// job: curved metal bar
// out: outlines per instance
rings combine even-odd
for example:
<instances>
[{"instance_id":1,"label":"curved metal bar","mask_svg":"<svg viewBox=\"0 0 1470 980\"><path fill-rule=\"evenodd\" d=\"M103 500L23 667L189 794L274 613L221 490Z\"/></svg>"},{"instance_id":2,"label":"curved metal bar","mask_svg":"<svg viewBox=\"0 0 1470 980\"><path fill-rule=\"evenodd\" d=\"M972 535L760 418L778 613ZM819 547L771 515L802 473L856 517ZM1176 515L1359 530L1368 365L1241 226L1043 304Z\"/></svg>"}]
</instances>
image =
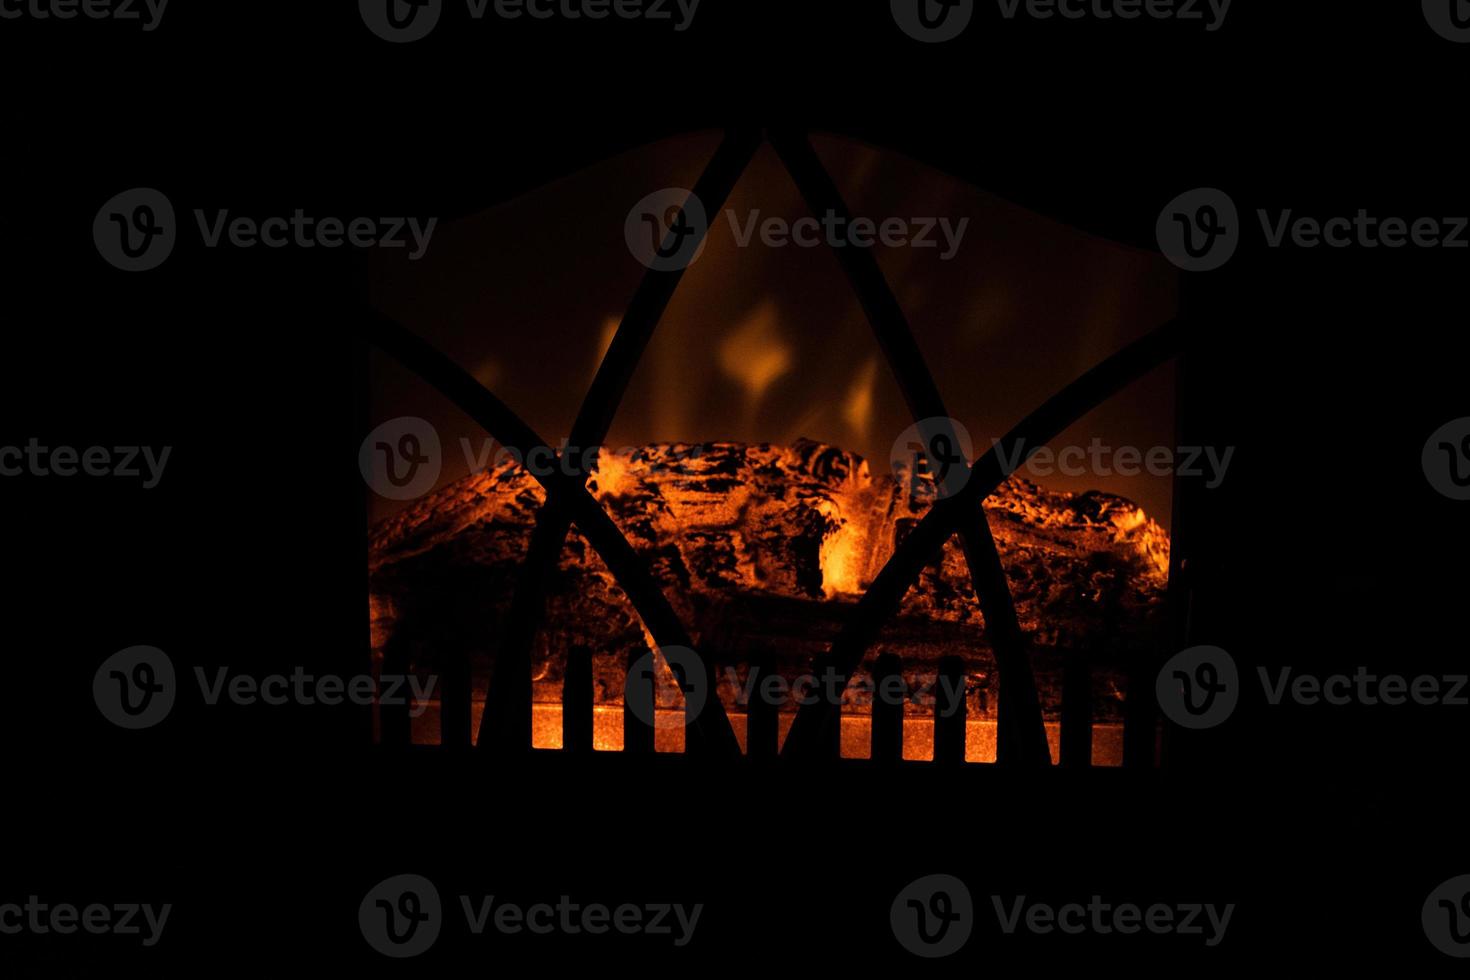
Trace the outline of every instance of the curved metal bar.
<instances>
[{"instance_id":1,"label":"curved metal bar","mask_svg":"<svg viewBox=\"0 0 1470 980\"><path fill-rule=\"evenodd\" d=\"M1044 404L974 466L963 491L936 504L891 557L818 667L831 664L847 682L885 619L895 613L904 593L951 534L962 533L970 569L993 639L1003 639L1008 621L1020 635L1009 590L993 544L980 503L1011 474L1002 471L1001 459L1021 461L1115 391L1177 353L1180 331L1176 320L1101 363ZM624 536L584 487L583 476L536 477L548 489L515 601L526 604L533 614L512 617L512 623L530 623L528 639L516 639L528 652L544 607L545 586L572 522L577 524L610 568L659 644L691 646L682 624ZM574 425L573 445L595 445L603 439L652 332L682 273L645 275ZM517 416L447 358L397 324L380 318L368 331L377 344L430 381L508 447L523 452L546 446ZM900 309L868 250L837 251L917 417L948 416ZM694 191L707 206L722 204L760 142L753 132L729 133ZM839 194L804 137L780 137L778 149L809 203L820 210L824 200L846 213ZM739 752L722 705L716 699L694 724L692 745L707 745L726 756ZM836 705L808 704L798 714L784 753L795 756L811 751ZM1021 747L1046 744L1038 710L1014 713L1019 729L1010 742ZM527 669L523 696L507 690L507 701L525 704L525 738L529 745L529 673ZM1023 672L1013 666L1011 675L1030 677L1028 662ZM1021 761L1037 758L1030 747Z\"/></svg>"},{"instance_id":2,"label":"curved metal bar","mask_svg":"<svg viewBox=\"0 0 1470 980\"><path fill-rule=\"evenodd\" d=\"M884 622L897 612L903 596L944 543L1025 460L1105 400L1181 352L1184 340L1183 322L1176 318L1117 352L1072 382L1025 418L976 463L965 486L950 497L939 500L904 539L859 602L856 609L829 650L815 663L815 672L822 677L829 668L845 687ZM813 751L830 720L825 713L836 708L816 699L799 709L782 752L796 757Z\"/></svg>"},{"instance_id":3,"label":"curved metal bar","mask_svg":"<svg viewBox=\"0 0 1470 980\"><path fill-rule=\"evenodd\" d=\"M619 529L578 478L565 476L557 465L546 472L532 474L583 533L616 578L659 646L693 647L690 637L646 566ZM526 423L454 361L403 326L376 313L364 322L366 338L416 373L466 413L521 460L535 450L557 460L557 456ZM738 742L719 698L709 697L703 710L691 720L691 731L711 753L732 758L740 754ZM695 650L698 661L712 680L708 662Z\"/></svg>"},{"instance_id":4,"label":"curved metal bar","mask_svg":"<svg viewBox=\"0 0 1470 980\"><path fill-rule=\"evenodd\" d=\"M1043 719L1024 634L1019 625L1013 598L984 510L969 511L958 527L964 546L964 553L1000 673L1001 701L999 709L998 758L1007 763L1035 766L1050 765ZM846 247L833 249L853 287L916 421L936 420L952 445L958 445L944 402L901 307L888 284L871 248ZM771 136L776 149L814 215L834 214L850 225L852 216L836 185L803 133L779 133ZM798 740L791 752L799 755L814 748ZM830 713L824 719L829 726L836 724L836 716Z\"/></svg>"},{"instance_id":5,"label":"curved metal bar","mask_svg":"<svg viewBox=\"0 0 1470 980\"><path fill-rule=\"evenodd\" d=\"M549 497L538 513L528 551L521 565L504 636L496 654L496 665L481 722L479 745L529 749L531 725L530 692L530 655L544 616L546 597L571 525L572 517ZM657 324L682 279L685 269L669 271L650 270L643 278L613 338L573 425L569 444L580 452L602 443ZM760 134L754 130L728 133L692 191L710 214L722 207L760 144ZM695 753L704 747L695 739L685 748ZM578 473L577 480L582 483L587 474Z\"/></svg>"}]
</instances>

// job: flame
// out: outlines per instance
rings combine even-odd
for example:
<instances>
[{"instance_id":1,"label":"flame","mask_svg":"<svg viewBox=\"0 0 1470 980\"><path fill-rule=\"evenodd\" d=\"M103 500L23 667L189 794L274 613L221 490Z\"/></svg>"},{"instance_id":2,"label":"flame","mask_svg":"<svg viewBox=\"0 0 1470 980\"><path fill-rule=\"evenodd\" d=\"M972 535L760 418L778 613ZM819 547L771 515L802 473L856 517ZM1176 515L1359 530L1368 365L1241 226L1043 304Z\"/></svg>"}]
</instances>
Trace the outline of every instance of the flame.
<instances>
[{"instance_id":1,"label":"flame","mask_svg":"<svg viewBox=\"0 0 1470 980\"><path fill-rule=\"evenodd\" d=\"M599 452L597 458L596 483L599 496L616 496L624 492L626 483L630 480L630 457L625 453Z\"/></svg>"},{"instance_id":2,"label":"flame","mask_svg":"<svg viewBox=\"0 0 1470 980\"><path fill-rule=\"evenodd\" d=\"M860 594L863 590L862 574L864 565L864 534L862 528L853 522L844 520L837 505L825 500L818 507L836 527L825 535L820 548L819 559L822 575L822 590L828 598L841 594Z\"/></svg>"},{"instance_id":3,"label":"flame","mask_svg":"<svg viewBox=\"0 0 1470 980\"><path fill-rule=\"evenodd\" d=\"M766 302L727 335L719 347L719 363L726 375L744 386L750 408L758 406L771 384L793 368L793 351L783 340L777 328L774 303Z\"/></svg>"},{"instance_id":4,"label":"flame","mask_svg":"<svg viewBox=\"0 0 1470 980\"><path fill-rule=\"evenodd\" d=\"M493 358L485 358L474 368L473 375L478 382L488 390L495 390L505 377L506 372L503 365L497 360Z\"/></svg>"},{"instance_id":5,"label":"flame","mask_svg":"<svg viewBox=\"0 0 1470 980\"><path fill-rule=\"evenodd\" d=\"M874 387L877 375L878 362L876 357L870 357L855 376L844 404L843 417L852 432L862 439L866 439L870 427L874 403Z\"/></svg>"},{"instance_id":6,"label":"flame","mask_svg":"<svg viewBox=\"0 0 1470 980\"><path fill-rule=\"evenodd\" d=\"M592 376L595 377L597 371L600 367L614 339L621 322L618 316L607 316L603 320L598 344L592 365Z\"/></svg>"}]
</instances>

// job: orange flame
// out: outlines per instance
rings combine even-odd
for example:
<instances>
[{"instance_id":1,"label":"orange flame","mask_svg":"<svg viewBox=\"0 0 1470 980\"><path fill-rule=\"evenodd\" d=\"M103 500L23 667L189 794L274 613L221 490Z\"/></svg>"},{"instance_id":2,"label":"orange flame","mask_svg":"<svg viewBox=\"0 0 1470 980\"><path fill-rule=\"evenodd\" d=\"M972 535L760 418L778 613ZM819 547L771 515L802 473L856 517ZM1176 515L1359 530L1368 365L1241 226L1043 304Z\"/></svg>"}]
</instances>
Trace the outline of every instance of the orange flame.
<instances>
[{"instance_id":1,"label":"orange flame","mask_svg":"<svg viewBox=\"0 0 1470 980\"><path fill-rule=\"evenodd\" d=\"M719 364L727 376L743 385L746 391L749 409L754 412L772 383L793 368L793 351L784 341L778 329L774 304L766 302L727 335L719 347Z\"/></svg>"}]
</instances>

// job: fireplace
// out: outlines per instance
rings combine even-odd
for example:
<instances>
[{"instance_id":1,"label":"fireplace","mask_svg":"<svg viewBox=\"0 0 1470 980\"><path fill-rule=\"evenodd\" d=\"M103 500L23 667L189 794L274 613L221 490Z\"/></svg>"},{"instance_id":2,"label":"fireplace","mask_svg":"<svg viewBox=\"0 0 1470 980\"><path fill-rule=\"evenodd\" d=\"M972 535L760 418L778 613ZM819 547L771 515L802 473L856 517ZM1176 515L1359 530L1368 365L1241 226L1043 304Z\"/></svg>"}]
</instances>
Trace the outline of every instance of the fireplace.
<instances>
[{"instance_id":1,"label":"fireplace","mask_svg":"<svg viewBox=\"0 0 1470 980\"><path fill-rule=\"evenodd\" d=\"M372 496L368 550L372 644L377 670L433 676L439 696L423 712L381 708L375 736L385 744L478 748L491 755L662 753L696 757L1081 767L1156 764L1159 734L1152 707L1154 673L1181 615L1173 479L1087 468L1023 466L1062 447L1172 445L1178 405L1176 295L1172 266L988 196L884 151L837 137L739 131L666 140L454 223L431 264L385 261L374 283L374 446L392 446L418 424L438 443L437 480L417 493ZM753 229L777 214L789 230L805 213L850 222L859 215L947 215L951 256L909 248L774 245ZM704 212L697 262L645 269L623 244L621 212L660 187L676 188L663 234L697 206ZM509 263L521 289L488 286L484 263ZM580 240L546 241L554 226L612 229ZM953 232L972 228L965 253Z\"/></svg>"}]
</instances>

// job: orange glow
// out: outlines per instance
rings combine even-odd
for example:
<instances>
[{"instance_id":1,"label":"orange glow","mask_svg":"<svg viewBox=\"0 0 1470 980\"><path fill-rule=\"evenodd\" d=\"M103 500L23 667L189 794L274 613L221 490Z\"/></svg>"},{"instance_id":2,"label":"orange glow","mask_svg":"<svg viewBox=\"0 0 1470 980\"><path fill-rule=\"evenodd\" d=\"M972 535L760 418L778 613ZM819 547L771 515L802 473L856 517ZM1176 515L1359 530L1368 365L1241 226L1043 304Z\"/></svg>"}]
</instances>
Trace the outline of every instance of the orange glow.
<instances>
[{"instance_id":1,"label":"orange glow","mask_svg":"<svg viewBox=\"0 0 1470 980\"><path fill-rule=\"evenodd\" d=\"M900 519L913 520L929 503L913 481L871 472L868 461L837 447L802 439L793 445L661 444L600 454L592 494L614 515L639 514L635 538L648 554L684 621L704 623L691 633L695 643L710 643L710 629L726 629L721 665L738 664L743 643L728 640L748 634L773 650L788 640L786 667L795 670L812 645L812 628L846 617L895 550ZM1169 534L1133 503L1107 494L1050 491L1015 477L983 503L1010 571L1027 570L1016 593L1019 624L1036 639L1046 684L1056 683L1057 667L1096 632L1097 622L1135 617L1141 625L1159 607L1167 580ZM562 748L561 670L568 650L579 645L592 653L593 748L602 752L623 751L622 677L628 656L656 644L594 550L568 547L560 568L572 587L551 616L532 680L532 746L546 751ZM996 760L995 672L961 547L951 540L926 569L874 650L898 655L911 681L934 677L936 657L953 651L964 655L969 708L965 754L970 763ZM474 475L389 523L376 553L402 559L425 554L425 525L435 527L439 546L464 534L479 569L519 563L535 507L534 480L509 463L495 472ZM786 366L772 318L757 314L725 342L726 366L757 400ZM413 625L416 595L385 590L370 595L371 638L380 662L396 628ZM655 749L667 753L684 752L684 720L673 674L660 656ZM842 758L865 759L870 753L871 718L860 702L844 709L839 739ZM904 724L902 757L917 761L933 759L933 715L910 710ZM1120 765L1122 736L1115 709L1093 726L1093 765ZM1114 651L1097 663L1112 710L1124 699ZM412 724L415 743L440 742L440 708L435 704ZM718 687L738 740L745 745L745 717L737 705L734 682ZM746 342L779 349L773 361L743 358ZM478 674L472 728L478 731L487 676ZM1055 706L1045 727L1054 759L1060 752ZM778 719L782 739L793 718L786 702ZM854 398L850 423L861 423L863 397ZM1119 569L1131 574L1133 588L1118 590ZM869 376L856 379L859 395L874 384ZM595 612L577 611L585 600Z\"/></svg>"},{"instance_id":2,"label":"orange glow","mask_svg":"<svg viewBox=\"0 0 1470 980\"><path fill-rule=\"evenodd\" d=\"M843 408L843 417L852 433L859 439L866 439L870 429L874 405L874 387L877 376L878 362L877 358L869 358L858 372L846 397Z\"/></svg>"},{"instance_id":3,"label":"orange glow","mask_svg":"<svg viewBox=\"0 0 1470 980\"><path fill-rule=\"evenodd\" d=\"M719 363L725 374L745 387L748 409L753 413L774 381L791 370L795 354L782 338L777 327L774 305L766 303L727 335L719 347Z\"/></svg>"},{"instance_id":4,"label":"orange glow","mask_svg":"<svg viewBox=\"0 0 1470 980\"><path fill-rule=\"evenodd\" d=\"M840 526L826 535L820 549L819 559L822 572L822 589L828 598L841 594L856 595L863 591L862 575L865 565L865 535L862 528L844 520Z\"/></svg>"},{"instance_id":5,"label":"orange glow","mask_svg":"<svg viewBox=\"0 0 1470 980\"><path fill-rule=\"evenodd\" d=\"M563 742L561 705L540 703L532 706L532 744L535 749L561 750ZM594 751L619 752L623 750L623 708L615 705L599 705L594 708L593 725ZM869 715L844 713L841 720L840 756L849 759L870 759L871 727ZM996 723L990 719L967 719L966 742L966 761L972 763L993 763L996 758ZM1117 767L1122 765L1123 729L1119 723L1093 724L1092 766ZM928 718L905 718L902 758L909 761L930 761L933 757L933 721ZM685 741L680 711L659 710L660 724L655 730L655 751L662 753L683 753ZM440 702L433 701L421 717L413 721L412 736L414 744L439 744ZM746 715L732 711L730 721L743 752L747 747ZM1045 725L1050 752L1054 763L1059 757L1060 725L1051 721ZM795 716L785 712L779 718L779 739L783 744ZM476 699L472 704L472 731L478 731L485 702Z\"/></svg>"},{"instance_id":6,"label":"orange glow","mask_svg":"<svg viewBox=\"0 0 1470 980\"><path fill-rule=\"evenodd\" d=\"M615 316L610 316L603 319L598 345L588 378L594 377L606 354L610 348L620 324L620 319Z\"/></svg>"}]
</instances>

